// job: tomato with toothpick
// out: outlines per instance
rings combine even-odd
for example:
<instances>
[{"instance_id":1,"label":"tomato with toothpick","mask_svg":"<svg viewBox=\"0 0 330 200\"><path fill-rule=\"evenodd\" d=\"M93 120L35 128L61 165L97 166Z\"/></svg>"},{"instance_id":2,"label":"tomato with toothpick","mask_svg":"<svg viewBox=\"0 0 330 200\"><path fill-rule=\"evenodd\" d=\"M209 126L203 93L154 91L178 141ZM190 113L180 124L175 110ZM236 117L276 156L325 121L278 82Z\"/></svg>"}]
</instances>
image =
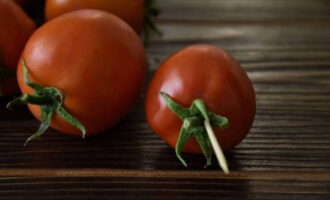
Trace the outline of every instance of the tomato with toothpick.
<instances>
[{"instance_id":1,"label":"tomato with toothpick","mask_svg":"<svg viewBox=\"0 0 330 200\"><path fill-rule=\"evenodd\" d=\"M239 144L249 131L252 126L255 114L256 106L254 89L251 82L246 73L236 60L225 51L216 47L208 45L192 45L179 51L163 62L155 74L149 86L146 96L146 112L147 120L151 128L164 140L171 146L175 148L177 156L184 165L186 165L185 161L182 157L181 152L194 153L203 153L207 160L207 165L211 165L212 149L215 151L219 163L226 173L228 171L225 158L221 150L226 151Z\"/></svg>"}]
</instances>

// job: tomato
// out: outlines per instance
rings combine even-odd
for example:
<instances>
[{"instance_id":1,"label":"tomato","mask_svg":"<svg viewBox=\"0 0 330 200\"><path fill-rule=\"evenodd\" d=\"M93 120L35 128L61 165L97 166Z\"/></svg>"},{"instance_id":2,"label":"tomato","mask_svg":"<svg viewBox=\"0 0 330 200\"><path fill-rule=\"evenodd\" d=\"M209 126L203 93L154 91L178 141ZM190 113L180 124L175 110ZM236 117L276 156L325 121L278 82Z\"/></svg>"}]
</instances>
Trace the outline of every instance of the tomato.
<instances>
[{"instance_id":1,"label":"tomato","mask_svg":"<svg viewBox=\"0 0 330 200\"><path fill-rule=\"evenodd\" d=\"M25 44L29 37L35 29L35 24L24 12L17 4L12 1L4 0L0 0L0 26L2 27L0 30L0 96L6 95L10 95L14 94L18 92L18 88L14 74L14 70L16 69L19 57L23 49Z\"/></svg>"},{"instance_id":2,"label":"tomato","mask_svg":"<svg viewBox=\"0 0 330 200\"><path fill-rule=\"evenodd\" d=\"M17 64L21 53L29 37L35 29L35 24L24 12L15 2L7 0L0 0L0 59L0 95L6 95L13 94L18 91L17 89L17 85L15 82L15 76L6 76L12 71L16 70ZM6 77L2 76L5 69Z\"/></svg>"},{"instance_id":3,"label":"tomato","mask_svg":"<svg viewBox=\"0 0 330 200\"><path fill-rule=\"evenodd\" d=\"M1 25L0 34L0 44L1 60L5 66L12 69L16 69L19 57L23 49L25 44L29 37L35 29L35 25L33 21L29 18L19 6L12 1L4 0L0 0L0 27Z\"/></svg>"},{"instance_id":4,"label":"tomato","mask_svg":"<svg viewBox=\"0 0 330 200\"><path fill-rule=\"evenodd\" d=\"M99 9L110 12L118 16L128 23L137 33L140 33L144 23L144 0L46 0L46 6L45 11L46 19L49 20L55 17L70 11L89 8L90 9Z\"/></svg>"},{"instance_id":5,"label":"tomato","mask_svg":"<svg viewBox=\"0 0 330 200\"><path fill-rule=\"evenodd\" d=\"M223 150L229 150L239 143L246 136L250 129L254 119L256 107L254 90L251 82L245 72L235 60L235 59L223 50L209 45L192 45L181 50L164 61L156 72L148 88L146 96L146 115L148 123L153 130L165 141L172 147L176 147L179 135L183 122L173 110L169 108L168 103L160 93L166 94L170 99L183 107L187 108L193 104L194 100L199 99L203 101L207 110L217 115L225 117L221 119L230 121L227 128L212 127L216 136ZM190 153L202 153L201 148L194 137L186 142L182 151Z\"/></svg>"},{"instance_id":6,"label":"tomato","mask_svg":"<svg viewBox=\"0 0 330 200\"><path fill-rule=\"evenodd\" d=\"M65 14L45 24L34 33L28 41L21 57L25 58L30 80L40 86L56 88L64 95L63 108L84 126L88 135L96 134L108 129L124 117L140 93L146 70L144 48L138 36L126 23L116 16L100 10L80 10ZM81 131L66 120L55 111L51 121L51 126L61 132L74 135L81 135ZM24 78L23 67L21 62L17 71L19 86L23 93L32 94L34 91ZM40 106L28 104L29 109L36 118L40 120L43 118ZM39 104L43 107L47 102L52 103L51 99ZM39 97L35 94L34 98Z\"/></svg>"}]
</instances>

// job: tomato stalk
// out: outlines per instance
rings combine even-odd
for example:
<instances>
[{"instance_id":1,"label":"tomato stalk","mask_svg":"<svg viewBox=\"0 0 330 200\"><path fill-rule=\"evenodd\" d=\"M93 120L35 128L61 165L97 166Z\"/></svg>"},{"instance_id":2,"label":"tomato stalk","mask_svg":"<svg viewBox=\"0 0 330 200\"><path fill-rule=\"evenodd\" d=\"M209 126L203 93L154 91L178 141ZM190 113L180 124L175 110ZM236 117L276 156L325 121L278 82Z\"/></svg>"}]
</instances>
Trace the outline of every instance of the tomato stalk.
<instances>
[{"instance_id":1,"label":"tomato stalk","mask_svg":"<svg viewBox=\"0 0 330 200\"><path fill-rule=\"evenodd\" d=\"M185 144L190 138L194 137L199 144L206 159L206 167L211 165L212 157L212 149L214 150L217 159L220 166L227 175L229 172L227 162L220 145L217 140L213 131L212 126L217 126L222 128L226 128L229 123L227 118L208 111L207 110L203 102L203 100L199 99L194 100L192 104L189 108L185 108L174 101L169 97L169 95L161 91L160 94L172 112L173 111L183 122L183 124L180 131L175 149L177 157L181 161L184 166L188 166L186 162L182 157L181 152Z\"/></svg>"},{"instance_id":2,"label":"tomato stalk","mask_svg":"<svg viewBox=\"0 0 330 200\"><path fill-rule=\"evenodd\" d=\"M40 106L41 112L41 124L39 127L38 131L28 138L24 144L24 146L29 142L45 133L45 131L49 128L52 118L55 112L56 113L66 120L69 123L79 129L82 133L82 137L84 138L86 134L86 131L84 127L78 120L68 113L64 107L63 108L63 103L65 98L63 93L58 89L54 87L43 87L31 81L30 80L26 62L24 58L22 60L22 65L24 76L24 82L29 86L35 90L35 93L31 94L23 94L19 97L15 99L7 104L7 108L11 109L14 105L19 104L31 104Z\"/></svg>"},{"instance_id":3,"label":"tomato stalk","mask_svg":"<svg viewBox=\"0 0 330 200\"><path fill-rule=\"evenodd\" d=\"M144 45L147 45L149 42L151 33L155 33L159 35L161 35L162 34L160 30L157 27L154 22L154 18L158 17L159 13L160 15L160 11L155 5L156 0L145 0L144 2L145 10L144 23L142 32L143 42L144 40Z\"/></svg>"}]
</instances>

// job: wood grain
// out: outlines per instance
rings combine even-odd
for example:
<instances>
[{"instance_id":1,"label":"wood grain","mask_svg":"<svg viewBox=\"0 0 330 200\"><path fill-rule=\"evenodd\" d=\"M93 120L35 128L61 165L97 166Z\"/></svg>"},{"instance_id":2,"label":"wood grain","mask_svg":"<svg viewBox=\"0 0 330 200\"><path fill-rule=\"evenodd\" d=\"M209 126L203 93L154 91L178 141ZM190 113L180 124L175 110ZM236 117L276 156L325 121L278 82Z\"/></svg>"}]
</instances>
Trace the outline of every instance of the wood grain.
<instances>
[{"instance_id":1,"label":"wood grain","mask_svg":"<svg viewBox=\"0 0 330 200\"><path fill-rule=\"evenodd\" d=\"M310 199L322 199L328 197L330 184L327 180L329 180L329 173L318 173L312 172L308 173L258 172L235 172L228 176L222 174L217 171L198 172L190 171L169 171L109 170L105 169L99 170L82 170L78 169L66 170L33 170L11 170L1 171L1 174L5 173L10 176L4 177L0 177L0 191L1 197L10 198L19 195L23 196L28 199L37 197L41 199L45 198L56 199L97 199L104 198L127 199L217 199L256 199L293 199L297 198Z\"/></svg>"},{"instance_id":2,"label":"wood grain","mask_svg":"<svg viewBox=\"0 0 330 200\"><path fill-rule=\"evenodd\" d=\"M202 22L207 21L232 23L239 22L246 23L253 22L257 23L274 21L275 22L280 22L284 23L301 21L305 22L307 21L318 22L323 20L327 22L330 18L330 3L326 0L292 0L288 1L284 0L251 0L247 1L243 0L188 0L181 1L173 0L159 0L158 3L162 9L162 13L160 17L160 21L185 21Z\"/></svg>"},{"instance_id":3,"label":"wood grain","mask_svg":"<svg viewBox=\"0 0 330 200\"><path fill-rule=\"evenodd\" d=\"M247 0L159 0L158 5L163 11L157 22L164 36L153 38L147 50L150 67L147 84L161 62L176 51L190 44L203 43L215 45L225 49L240 62L253 82L257 98L257 113L253 127L245 140L226 154L232 173L228 176L224 175L215 163L207 169L203 169L205 161L202 156L185 154L189 167L182 166L171 149L149 128L144 116L144 91L130 113L117 125L103 134L84 140L61 134L54 130L50 130L42 137L23 147L24 140L37 129L38 123L23 106L12 112L5 109L5 104L14 97L0 98L0 199L231 199L297 199L330 200L330 2L326 0ZM41 20L41 7L26 7L31 14Z\"/></svg>"}]
</instances>

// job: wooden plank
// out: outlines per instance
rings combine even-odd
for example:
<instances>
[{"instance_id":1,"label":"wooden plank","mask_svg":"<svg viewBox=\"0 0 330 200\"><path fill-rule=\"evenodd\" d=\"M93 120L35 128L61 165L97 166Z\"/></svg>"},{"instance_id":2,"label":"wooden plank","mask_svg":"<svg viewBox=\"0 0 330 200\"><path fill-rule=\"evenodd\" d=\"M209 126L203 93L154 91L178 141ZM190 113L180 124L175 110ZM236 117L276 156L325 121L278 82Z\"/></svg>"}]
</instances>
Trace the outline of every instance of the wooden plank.
<instances>
[{"instance_id":1,"label":"wooden plank","mask_svg":"<svg viewBox=\"0 0 330 200\"><path fill-rule=\"evenodd\" d=\"M56 199L63 198L68 199L72 198L87 199L113 198L120 199L170 199L219 199L219 197L226 199L293 199L301 198L306 199L320 199L327 198L330 193L329 173L319 173L311 172L307 174L294 172L287 173L267 172L235 172L228 176L216 171L196 171L192 172L180 171L137 171L109 170L105 169L99 170L81 170L77 169L67 170L36 170L31 169L27 170L14 170L0 171L0 174L8 174L8 177L0 177L0 193L2 198L15 198L15 199L32 197Z\"/></svg>"},{"instance_id":2,"label":"wooden plank","mask_svg":"<svg viewBox=\"0 0 330 200\"><path fill-rule=\"evenodd\" d=\"M186 0L182 1L172 0L159 0L158 4L162 11L160 18L160 21L184 21L203 22L207 21L222 22L228 22L232 23L237 22L245 23L252 22L265 22L269 23L269 21L286 23L289 22L295 23L301 21L309 21L313 22L323 20L330 20L330 3L326 0L292 0L288 1L284 0L248 0L250 1L242 0Z\"/></svg>"},{"instance_id":3,"label":"wooden plank","mask_svg":"<svg viewBox=\"0 0 330 200\"><path fill-rule=\"evenodd\" d=\"M275 70L285 70L287 65L291 66L295 65L298 68L304 68L309 67L309 69L328 67L330 60L330 41L328 35L330 35L330 25L309 25L305 26L297 25L265 25L261 24L251 25L243 25L223 24L217 25L205 23L201 24L171 23L160 23L159 26L163 33L163 38L154 38L148 48L150 68L153 69L157 68L159 64L169 56L180 49L192 44L201 43L215 45L226 50L236 58L241 64L246 65L246 69L259 67L262 70L271 67Z\"/></svg>"},{"instance_id":4,"label":"wooden plank","mask_svg":"<svg viewBox=\"0 0 330 200\"><path fill-rule=\"evenodd\" d=\"M51 129L42 137L23 147L24 140L37 129L38 123L25 108L18 108L14 113L3 108L10 98L0 100L0 199L169 199L277 199L317 199L330 200L330 8L330 1L326 0L192 0L157 0L162 12L157 22L163 33L163 38L153 38L147 49L151 72L148 77L148 83L154 71L164 59L176 51L188 45L199 43L211 44L225 49L239 61L252 79L257 96L257 113L254 124L247 138L237 147L226 153L232 173L228 176L224 175L215 163L207 169L203 169L205 161L203 156L184 154L189 166L184 168L174 155L174 150L168 147L147 125L144 115L144 91L134 108L118 125L101 135L84 140L64 135ZM42 3L35 1L25 8L40 24L42 21Z\"/></svg>"},{"instance_id":5,"label":"wooden plank","mask_svg":"<svg viewBox=\"0 0 330 200\"><path fill-rule=\"evenodd\" d=\"M135 110L122 122L116 127L105 134L83 141L78 138L73 138L59 134L53 130L49 131L45 136L35 141L25 148L22 145L25 138L37 128L37 123L24 111L19 121L11 119L2 123L0 146L3 150L0 154L0 166L4 168L18 167L47 168L57 167L62 168L90 168L94 168L151 169L185 169L177 160L172 150L152 132L144 121L142 100ZM328 126L330 117L329 97L328 89L320 89L321 93L313 92L309 96L307 90L301 95L286 93L286 88L282 87L283 93L275 91L274 95L270 86L265 94L259 95L257 86L258 110L254 127L243 143L231 151L227 153L230 167L234 170L283 171L298 170L296 171L311 170L323 171L330 169L330 127ZM201 156L185 155L189 164L188 170L201 169L205 160ZM10 116L15 114L8 111L2 111ZM212 165L209 169L218 169L217 165ZM261 85L271 85L267 83Z\"/></svg>"},{"instance_id":6,"label":"wooden plank","mask_svg":"<svg viewBox=\"0 0 330 200\"><path fill-rule=\"evenodd\" d=\"M259 172L253 171L249 172L239 171L233 171L227 175L217 170L146 170L134 170L112 169L78 169L80 168L58 169L53 168L47 169L36 169L30 168L22 169L11 168L7 169L0 169L0 176L2 180L6 180L6 176L10 180L16 177L29 178L54 177L71 177L75 178L80 177L99 177L144 178L178 178L185 179L190 178L210 180L229 179L256 180L271 180L274 178L281 180L290 179L300 181L312 180L325 181L330 180L330 173L326 172L315 172L311 171L301 172Z\"/></svg>"},{"instance_id":7,"label":"wooden plank","mask_svg":"<svg viewBox=\"0 0 330 200\"><path fill-rule=\"evenodd\" d=\"M159 28L164 32L163 36L157 40L154 40L153 44L158 44L155 42L165 42L169 45L175 42L185 43L186 42L205 42L209 41L216 42L222 42L227 45L236 46L238 41L244 47L245 44L249 44L253 42L254 46L267 44L287 46L291 46L297 44L312 45L322 45L329 44L330 40L328 36L330 31L329 25L319 25L315 24L303 26L299 25L289 25L257 24L249 25L245 24L241 25L229 24L211 24L207 23L199 24L192 24L171 22L173 23L159 23Z\"/></svg>"},{"instance_id":8,"label":"wooden plank","mask_svg":"<svg viewBox=\"0 0 330 200\"><path fill-rule=\"evenodd\" d=\"M253 81L257 95L257 114L254 126L247 138L238 146L227 154L230 166L232 170L261 171L302 171L311 170L324 171L330 169L330 129L329 125L330 119L330 91L329 84L330 64L327 60L327 50L320 50L320 54L316 52L316 58L310 57L310 61L302 61L303 53L296 59L289 61L282 57L285 53L272 54L281 50L281 48L270 49L266 51L259 49L254 50L263 55L261 59L251 60L242 64L249 74ZM173 151L150 130L144 119L143 104L143 94L135 108L119 125L100 136L84 142L78 138L73 138L62 135L53 130L49 131L44 137L33 142L28 147L22 148L23 141L37 128L37 122L24 110L20 114L2 110L1 116L2 120L1 124L0 147L3 151L0 155L0 167L7 168L17 167L22 168L26 167L33 168L50 168L54 167L65 168L92 168L139 169L185 169L177 160ZM189 164L189 170L201 169L205 161L201 156L185 155ZM237 49L232 50L241 54L249 54L248 49ZM294 47L285 49L293 54L298 49ZM310 52L309 48L301 48L302 52ZM212 165L209 169L218 169L217 165Z\"/></svg>"}]
</instances>

